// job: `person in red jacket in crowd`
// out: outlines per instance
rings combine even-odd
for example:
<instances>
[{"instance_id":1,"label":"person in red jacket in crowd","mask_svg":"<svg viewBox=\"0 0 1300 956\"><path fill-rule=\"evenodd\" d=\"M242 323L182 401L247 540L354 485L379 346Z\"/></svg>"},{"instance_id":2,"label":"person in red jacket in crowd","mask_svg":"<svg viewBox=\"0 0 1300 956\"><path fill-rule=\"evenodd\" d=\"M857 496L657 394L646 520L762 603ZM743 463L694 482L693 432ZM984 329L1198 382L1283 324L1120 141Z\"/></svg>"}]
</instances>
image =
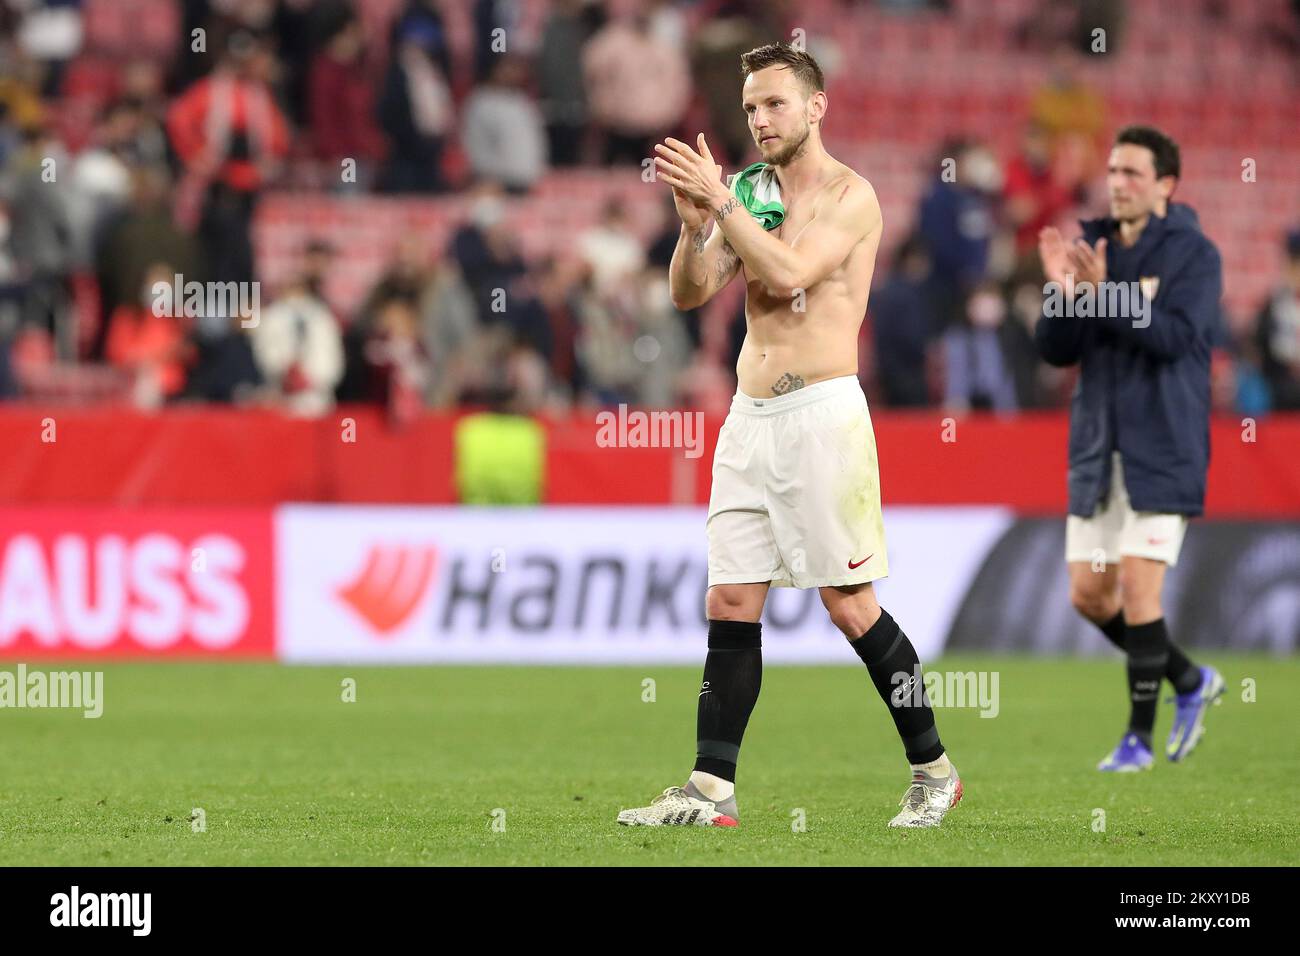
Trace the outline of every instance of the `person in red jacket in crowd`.
<instances>
[{"instance_id":1,"label":"person in red jacket in crowd","mask_svg":"<svg viewBox=\"0 0 1300 956\"><path fill-rule=\"evenodd\" d=\"M119 304L110 317L105 356L111 364L130 371L134 377L133 395L135 402L143 407L152 407L180 394L186 383L188 365L192 357L192 345L187 338L184 318L164 313L155 308L153 288L156 283L171 285L175 269L167 263L157 263L147 271L138 301Z\"/></svg>"},{"instance_id":2,"label":"person in red jacket in crowd","mask_svg":"<svg viewBox=\"0 0 1300 956\"><path fill-rule=\"evenodd\" d=\"M1036 255L1039 231L1055 224L1079 200L1079 180L1071 175L1070 165L1055 153L1049 131L1040 124L1031 121L1025 128L1020 150L1006 165L1003 193L1008 220L1015 230L1015 249L1018 257ZM1059 151L1072 155L1069 150L1076 147L1067 139Z\"/></svg>"},{"instance_id":3,"label":"person in red jacket in crowd","mask_svg":"<svg viewBox=\"0 0 1300 956\"><path fill-rule=\"evenodd\" d=\"M167 116L167 129L174 148L185 168L184 190L203 196L198 232L208 251L213 281L251 281L253 273L250 228L257 193L272 179L289 149L288 125L273 97L268 80L273 59L265 41L246 30L236 30L227 39L224 54L211 74L197 81L174 102Z\"/></svg>"}]
</instances>

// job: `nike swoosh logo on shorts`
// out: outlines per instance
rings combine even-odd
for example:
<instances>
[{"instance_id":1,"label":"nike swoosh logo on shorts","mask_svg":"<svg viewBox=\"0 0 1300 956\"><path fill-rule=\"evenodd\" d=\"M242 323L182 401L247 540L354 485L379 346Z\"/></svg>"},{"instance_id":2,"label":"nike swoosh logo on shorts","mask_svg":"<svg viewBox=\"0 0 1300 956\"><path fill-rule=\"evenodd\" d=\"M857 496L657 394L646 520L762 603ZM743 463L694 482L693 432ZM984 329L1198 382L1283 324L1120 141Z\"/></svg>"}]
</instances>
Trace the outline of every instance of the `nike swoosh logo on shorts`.
<instances>
[{"instance_id":1,"label":"nike swoosh logo on shorts","mask_svg":"<svg viewBox=\"0 0 1300 956\"><path fill-rule=\"evenodd\" d=\"M867 557L856 563L850 560L847 563L850 570L856 569L869 560L870 560L874 553L867 556Z\"/></svg>"}]
</instances>

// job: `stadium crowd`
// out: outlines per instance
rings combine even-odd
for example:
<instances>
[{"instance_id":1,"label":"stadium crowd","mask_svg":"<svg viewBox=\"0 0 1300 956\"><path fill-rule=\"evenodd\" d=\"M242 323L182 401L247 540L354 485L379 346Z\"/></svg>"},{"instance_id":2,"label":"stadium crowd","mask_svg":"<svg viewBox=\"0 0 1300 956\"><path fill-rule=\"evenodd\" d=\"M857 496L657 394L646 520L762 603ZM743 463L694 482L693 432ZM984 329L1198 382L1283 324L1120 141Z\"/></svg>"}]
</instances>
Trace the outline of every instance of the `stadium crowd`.
<instances>
[{"instance_id":1,"label":"stadium crowd","mask_svg":"<svg viewBox=\"0 0 1300 956\"><path fill-rule=\"evenodd\" d=\"M272 404L302 415L322 414L337 402L375 402L405 416L426 407L489 406L527 412L578 405L695 405L728 395L745 320L734 302L715 349L703 315L679 313L668 299L666 273L678 231L668 200L650 240L617 194L563 255L525 256L504 212L512 198L529 195L546 175L604 166L641 169L653 142L703 122L719 160L734 170L753 157L745 116L736 103L738 53L787 32L791 4L777 0L557 0L543 6L535 46L524 56L504 43L516 5L505 0L463 0L473 23L467 52L450 42L446 4L437 0L155 0L175 18L173 55L118 59L98 81L107 92L84 142L70 143L62 113L85 37L88 1L0 2L0 399L59 396L82 401L129 400L143 408L196 401ZM1012 155L973 138L934 144L933 178L923 192L910 236L886 244L864 328L862 377L875 404L1008 411L1064 405L1074 372L1049 368L1035 354L1032 331L1044 301L1035 240L1041 226L1070 220L1104 202L1102 173L1109 129L1105 101L1073 73L1072 23L1032 31L1043 48L1044 78ZM402 197L469 195L468 214L442 249L415 235L397 237L390 262L356 308L342 309L326 294L327 276L354 251L321 238L304 244L297 273L248 307L159 314L155 287L176 277L248 284L261 277L253 229L261 199L281 189ZM1250 414L1300 407L1300 233L1278 237L1282 266L1273 292L1243 320L1225 323L1216 356L1215 407ZM945 6L894 1L881 7Z\"/></svg>"}]
</instances>

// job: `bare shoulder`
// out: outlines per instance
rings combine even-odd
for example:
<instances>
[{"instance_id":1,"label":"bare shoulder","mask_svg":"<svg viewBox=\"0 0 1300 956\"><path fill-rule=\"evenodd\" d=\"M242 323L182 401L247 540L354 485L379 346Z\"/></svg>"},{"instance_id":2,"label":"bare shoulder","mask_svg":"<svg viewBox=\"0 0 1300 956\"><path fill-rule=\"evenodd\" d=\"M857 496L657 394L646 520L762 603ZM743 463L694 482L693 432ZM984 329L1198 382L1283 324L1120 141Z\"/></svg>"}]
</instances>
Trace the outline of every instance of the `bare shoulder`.
<instances>
[{"instance_id":1,"label":"bare shoulder","mask_svg":"<svg viewBox=\"0 0 1300 956\"><path fill-rule=\"evenodd\" d=\"M848 167L841 163L839 175L829 181L822 193L819 212L861 225L864 235L880 227L881 221L880 205L875 191L870 182Z\"/></svg>"}]
</instances>

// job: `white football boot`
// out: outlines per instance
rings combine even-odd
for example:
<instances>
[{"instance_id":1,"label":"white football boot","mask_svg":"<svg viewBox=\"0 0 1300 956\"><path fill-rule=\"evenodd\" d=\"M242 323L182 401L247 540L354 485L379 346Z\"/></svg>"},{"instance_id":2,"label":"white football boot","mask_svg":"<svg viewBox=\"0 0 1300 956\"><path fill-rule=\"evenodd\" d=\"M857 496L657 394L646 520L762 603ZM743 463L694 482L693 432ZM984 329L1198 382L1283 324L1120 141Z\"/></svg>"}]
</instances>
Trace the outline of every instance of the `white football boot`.
<instances>
[{"instance_id":1,"label":"white football boot","mask_svg":"<svg viewBox=\"0 0 1300 956\"><path fill-rule=\"evenodd\" d=\"M963 786L954 767L947 778L933 778L919 772L914 773L912 782L899 803L903 808L887 825L895 828L916 828L939 827L946 813L963 798Z\"/></svg>"},{"instance_id":2,"label":"white football boot","mask_svg":"<svg viewBox=\"0 0 1300 956\"><path fill-rule=\"evenodd\" d=\"M734 796L722 802L722 809L715 803L704 798L701 792L688 782L686 787L668 787L646 807L621 810L616 821L623 826L667 826L671 825L736 827L739 823L734 815L735 805ZM722 810L731 810L731 816Z\"/></svg>"}]
</instances>

